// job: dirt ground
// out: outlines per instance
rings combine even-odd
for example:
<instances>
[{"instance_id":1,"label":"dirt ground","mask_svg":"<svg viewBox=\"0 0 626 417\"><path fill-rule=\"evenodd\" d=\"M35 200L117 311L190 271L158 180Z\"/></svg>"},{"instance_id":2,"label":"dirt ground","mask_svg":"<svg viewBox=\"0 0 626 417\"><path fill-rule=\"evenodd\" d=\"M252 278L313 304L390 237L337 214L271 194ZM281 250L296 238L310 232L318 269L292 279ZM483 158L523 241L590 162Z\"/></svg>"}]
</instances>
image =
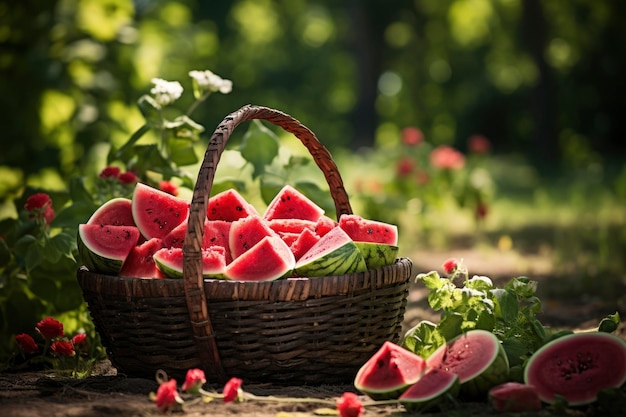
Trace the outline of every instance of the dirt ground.
<instances>
[{"instance_id":1,"label":"dirt ground","mask_svg":"<svg viewBox=\"0 0 626 417\"><path fill-rule=\"evenodd\" d=\"M95 368L92 376L82 379L61 378L52 373L40 372L0 373L0 417L65 417L92 416L97 417L152 416L161 415L149 395L157 389L157 381L120 376L105 360ZM328 415L333 403L345 391L355 391L353 386L315 386L280 387L268 385L243 386L245 391L262 396L272 395L294 398L312 398L321 399L319 404L302 402L288 403L265 402L256 400L224 404L220 399L209 403L185 403L183 411L175 411L172 415L226 417L230 416L289 417ZM600 318L615 312L621 302L605 302L582 294L577 299L543 299L545 304L542 322L555 328L589 329L597 325ZM477 274L499 278L534 274L546 276L539 261L529 263L531 271L524 270L516 260L500 256L497 263L491 261L486 254L459 253L452 256L464 257L465 261ZM436 314L428 308L425 298L427 292L416 283L410 292L408 309L404 319L407 328L422 319L437 319ZM508 414L498 413L485 403L463 403L445 413L420 415L437 417L446 416L504 416ZM413 416L401 406L388 405L367 407L364 417ZM413 261L419 270L424 272L436 268L449 254L423 254ZM567 409L560 415L588 417L606 416L611 413L594 405L578 409ZM553 416L557 412L547 407L539 413L527 413L534 416ZM623 322L618 330L619 335L626 339L626 327ZM221 391L221 387L204 387L209 390ZM519 413L509 413L510 416L524 416ZM360 397L363 402L367 402L367 397ZM434 268L429 263L435 263Z\"/></svg>"}]
</instances>

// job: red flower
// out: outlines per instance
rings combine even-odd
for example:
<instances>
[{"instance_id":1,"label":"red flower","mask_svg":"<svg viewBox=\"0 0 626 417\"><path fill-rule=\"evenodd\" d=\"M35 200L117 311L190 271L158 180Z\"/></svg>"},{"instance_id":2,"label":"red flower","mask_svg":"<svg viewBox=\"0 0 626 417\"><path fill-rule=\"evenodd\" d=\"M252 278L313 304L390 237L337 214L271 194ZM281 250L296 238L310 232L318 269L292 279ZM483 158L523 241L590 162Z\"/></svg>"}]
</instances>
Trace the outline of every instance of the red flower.
<instances>
[{"instance_id":1,"label":"red flower","mask_svg":"<svg viewBox=\"0 0 626 417\"><path fill-rule=\"evenodd\" d=\"M42 210L42 211L51 206L52 201L48 194L44 193L37 193L28 197L24 206L24 208L28 211Z\"/></svg>"},{"instance_id":2,"label":"red flower","mask_svg":"<svg viewBox=\"0 0 626 417\"><path fill-rule=\"evenodd\" d=\"M24 353L29 354L37 352L39 348L37 344L33 338L29 335L25 333L22 333L15 336L15 340L20 346Z\"/></svg>"},{"instance_id":3,"label":"red flower","mask_svg":"<svg viewBox=\"0 0 626 417\"><path fill-rule=\"evenodd\" d=\"M475 134L468 138L468 150L473 153L481 154L485 154L490 152L491 148L491 144L489 140L484 136L479 134Z\"/></svg>"},{"instance_id":4,"label":"red flower","mask_svg":"<svg viewBox=\"0 0 626 417\"><path fill-rule=\"evenodd\" d=\"M351 392L344 392L342 396L337 400L337 408L341 416L342 417L357 417L361 416L364 411L364 408L357 395Z\"/></svg>"},{"instance_id":5,"label":"red flower","mask_svg":"<svg viewBox=\"0 0 626 417\"><path fill-rule=\"evenodd\" d=\"M121 170L119 167L115 166L106 166L99 174L99 178L105 179L108 178L117 178L120 176Z\"/></svg>"},{"instance_id":6,"label":"red flower","mask_svg":"<svg viewBox=\"0 0 626 417\"><path fill-rule=\"evenodd\" d=\"M165 412L175 405L176 403L181 402L181 400L178 394L175 379L171 379L168 381L160 384L156 394L156 404L159 409L163 412Z\"/></svg>"},{"instance_id":7,"label":"red flower","mask_svg":"<svg viewBox=\"0 0 626 417\"><path fill-rule=\"evenodd\" d=\"M458 261L454 258L450 258L444 262L442 266L443 269L446 274L451 274L457 270L458 266Z\"/></svg>"},{"instance_id":8,"label":"red flower","mask_svg":"<svg viewBox=\"0 0 626 417\"><path fill-rule=\"evenodd\" d=\"M488 213L488 208L486 204L480 201L479 201L476 208L475 214L477 219L482 219L486 217Z\"/></svg>"},{"instance_id":9,"label":"red flower","mask_svg":"<svg viewBox=\"0 0 626 417\"><path fill-rule=\"evenodd\" d=\"M397 174L399 177L403 177L408 175L413 171L415 166L415 162L412 158L408 157L403 157L398 160L396 166L396 170Z\"/></svg>"},{"instance_id":10,"label":"red flower","mask_svg":"<svg viewBox=\"0 0 626 417\"><path fill-rule=\"evenodd\" d=\"M159 183L159 188L160 190L165 192L174 196L177 196L179 192L178 187L173 183L169 181L162 181L160 182Z\"/></svg>"},{"instance_id":11,"label":"red flower","mask_svg":"<svg viewBox=\"0 0 626 417\"><path fill-rule=\"evenodd\" d=\"M430 162L433 167L441 169L451 169L453 170L460 169L464 166L465 162L465 156L461 153L455 149L447 145L443 145L436 148L431 152L430 157Z\"/></svg>"},{"instance_id":12,"label":"red flower","mask_svg":"<svg viewBox=\"0 0 626 417\"><path fill-rule=\"evenodd\" d=\"M204 383L206 383L206 379L204 371L200 369L194 368L196 369L189 369L186 375L185 381L182 386L182 390L186 392L197 393Z\"/></svg>"},{"instance_id":13,"label":"red flower","mask_svg":"<svg viewBox=\"0 0 626 417\"><path fill-rule=\"evenodd\" d=\"M132 184L137 182L138 180L137 176L132 172L128 171L127 172L121 173L118 177L120 183L125 184Z\"/></svg>"},{"instance_id":14,"label":"red flower","mask_svg":"<svg viewBox=\"0 0 626 417\"><path fill-rule=\"evenodd\" d=\"M235 400L239 395L241 385L243 381L239 378L233 377L225 384L223 391L223 398L224 402L231 402Z\"/></svg>"},{"instance_id":15,"label":"red flower","mask_svg":"<svg viewBox=\"0 0 626 417\"><path fill-rule=\"evenodd\" d=\"M46 317L36 324L36 329L44 338L49 339L60 337L64 335L63 324L57 320L52 317Z\"/></svg>"},{"instance_id":16,"label":"red flower","mask_svg":"<svg viewBox=\"0 0 626 417\"><path fill-rule=\"evenodd\" d=\"M55 215L54 209L50 206L49 206L44 209L42 214L43 218L48 225L50 224L53 219L54 219Z\"/></svg>"},{"instance_id":17,"label":"red flower","mask_svg":"<svg viewBox=\"0 0 626 417\"><path fill-rule=\"evenodd\" d=\"M59 356L74 356L75 352L73 344L69 341L65 340L54 340L50 346L52 352Z\"/></svg>"},{"instance_id":18,"label":"red flower","mask_svg":"<svg viewBox=\"0 0 626 417\"><path fill-rule=\"evenodd\" d=\"M71 341L74 346L76 346L82 344L86 339L86 333L79 333L73 336Z\"/></svg>"},{"instance_id":19,"label":"red flower","mask_svg":"<svg viewBox=\"0 0 626 417\"><path fill-rule=\"evenodd\" d=\"M415 146L419 144L424 141L424 136L423 132L419 129L415 127L407 127L402 130L402 140L403 144L410 146Z\"/></svg>"}]
</instances>

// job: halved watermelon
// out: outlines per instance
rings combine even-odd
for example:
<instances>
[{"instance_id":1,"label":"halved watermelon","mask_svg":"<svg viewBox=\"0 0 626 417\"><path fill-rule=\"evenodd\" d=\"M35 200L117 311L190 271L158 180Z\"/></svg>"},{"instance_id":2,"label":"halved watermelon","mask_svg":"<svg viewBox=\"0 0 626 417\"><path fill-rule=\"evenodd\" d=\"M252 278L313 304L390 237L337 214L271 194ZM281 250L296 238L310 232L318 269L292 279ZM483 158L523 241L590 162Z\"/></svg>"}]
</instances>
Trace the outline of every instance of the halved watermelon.
<instances>
[{"instance_id":1,"label":"halved watermelon","mask_svg":"<svg viewBox=\"0 0 626 417\"><path fill-rule=\"evenodd\" d=\"M570 405L574 406L587 404L596 400L600 391L610 388L622 387L626 382L626 341L612 334L600 332L592 333L576 333L558 338L541 347L532 355L527 364L524 373L524 383L534 386L541 400L547 403L554 403L558 397L564 398Z\"/></svg>"},{"instance_id":2,"label":"halved watermelon","mask_svg":"<svg viewBox=\"0 0 626 417\"><path fill-rule=\"evenodd\" d=\"M136 226L132 213L132 204L130 199L120 197L111 199L98 208L91 216L86 224L112 225L119 226Z\"/></svg>"},{"instance_id":3,"label":"halved watermelon","mask_svg":"<svg viewBox=\"0 0 626 417\"><path fill-rule=\"evenodd\" d=\"M139 245L133 247L123 264L119 274L119 276L141 278L166 278L166 276L158 269L154 260L153 256L159 249L163 248L163 244L162 239L156 238L152 238Z\"/></svg>"},{"instance_id":4,"label":"halved watermelon","mask_svg":"<svg viewBox=\"0 0 626 417\"><path fill-rule=\"evenodd\" d=\"M396 225L386 223L373 220L365 219L360 216L353 214L344 214L339 219L339 225L350 237L354 242L370 242L398 246L398 230Z\"/></svg>"},{"instance_id":5,"label":"halved watermelon","mask_svg":"<svg viewBox=\"0 0 626 417\"><path fill-rule=\"evenodd\" d=\"M77 244L80 256L83 263L90 271L104 274L117 275L121 269L123 264L138 241L140 234L136 226L120 226L93 224L80 224L78 228Z\"/></svg>"},{"instance_id":6,"label":"halved watermelon","mask_svg":"<svg viewBox=\"0 0 626 417\"><path fill-rule=\"evenodd\" d=\"M410 412L425 412L437 408L441 408L441 405L446 403L452 398L457 397L460 386L458 375L441 369L429 368L419 380L408 388L398 399Z\"/></svg>"},{"instance_id":7,"label":"halved watermelon","mask_svg":"<svg viewBox=\"0 0 626 417\"><path fill-rule=\"evenodd\" d=\"M287 275L291 272L295 264L295 260L291 251L287 245L277 236L264 236L258 243L235 259L224 269L224 277L234 280L247 281L267 281L277 279Z\"/></svg>"},{"instance_id":8,"label":"halved watermelon","mask_svg":"<svg viewBox=\"0 0 626 417\"><path fill-rule=\"evenodd\" d=\"M268 206L264 214L264 218L268 220L281 219L300 219L315 222L324 214L324 210L298 190L289 185L285 185L277 194Z\"/></svg>"},{"instance_id":9,"label":"halved watermelon","mask_svg":"<svg viewBox=\"0 0 626 417\"><path fill-rule=\"evenodd\" d=\"M385 399L396 399L411 385L417 382L422 376L426 369L426 361L418 355L405 349L394 343L386 341L379 349L358 371L354 381L355 388L376 400Z\"/></svg>"},{"instance_id":10,"label":"halved watermelon","mask_svg":"<svg viewBox=\"0 0 626 417\"><path fill-rule=\"evenodd\" d=\"M488 331L475 329L458 336L438 348L427 360L427 365L432 368L438 368L458 375L461 386L461 395L469 399L475 399L486 400L489 389L507 381L509 374L509 363L502 344L496 336Z\"/></svg>"},{"instance_id":11,"label":"halved watermelon","mask_svg":"<svg viewBox=\"0 0 626 417\"><path fill-rule=\"evenodd\" d=\"M189 204L187 201L160 190L141 183L137 183L132 198L132 212L134 221L142 235L148 239L155 238L163 238L177 226L186 221L189 213Z\"/></svg>"},{"instance_id":12,"label":"halved watermelon","mask_svg":"<svg viewBox=\"0 0 626 417\"><path fill-rule=\"evenodd\" d=\"M297 262L294 271L298 276L309 277L340 275L365 271L367 268L365 262L361 253L350 237L340 228L336 227L325 235L306 252Z\"/></svg>"},{"instance_id":13,"label":"halved watermelon","mask_svg":"<svg viewBox=\"0 0 626 417\"><path fill-rule=\"evenodd\" d=\"M279 237L269 226L266 220L259 216L254 215L239 219L231 223L229 234L229 245L232 258L235 259L251 248L265 237L270 236Z\"/></svg>"},{"instance_id":14,"label":"halved watermelon","mask_svg":"<svg viewBox=\"0 0 626 417\"><path fill-rule=\"evenodd\" d=\"M257 215L259 214L253 206L245 200L237 190L231 188L215 195L209 198L207 210L207 218L210 220L221 220L231 222L241 218L244 218L250 215Z\"/></svg>"},{"instance_id":15,"label":"halved watermelon","mask_svg":"<svg viewBox=\"0 0 626 417\"><path fill-rule=\"evenodd\" d=\"M153 256L155 262L158 268L169 278L183 278L183 268L184 256L182 248L162 248L155 252ZM225 257L225 249L220 246L214 246L201 251L202 260L202 274L204 278L223 278L224 270L226 266Z\"/></svg>"}]
</instances>

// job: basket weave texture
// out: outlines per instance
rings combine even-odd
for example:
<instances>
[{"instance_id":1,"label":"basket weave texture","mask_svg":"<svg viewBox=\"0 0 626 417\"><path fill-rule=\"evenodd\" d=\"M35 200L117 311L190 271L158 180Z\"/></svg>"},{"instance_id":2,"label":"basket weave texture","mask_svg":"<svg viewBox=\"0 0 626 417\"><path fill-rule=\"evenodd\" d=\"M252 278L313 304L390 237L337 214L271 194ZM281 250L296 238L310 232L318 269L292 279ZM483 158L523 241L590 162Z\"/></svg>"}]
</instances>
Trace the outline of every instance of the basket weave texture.
<instances>
[{"instance_id":1,"label":"basket weave texture","mask_svg":"<svg viewBox=\"0 0 626 417\"><path fill-rule=\"evenodd\" d=\"M219 160L227 141L235 127L246 120L261 119L281 127L300 139L324 174L339 217L352 211L341 177L331 156L312 131L287 114L267 107L247 105L227 116L213 133L200 168L191 203L184 246L183 279L143 279L98 274L81 267L76 274L94 323L113 365L123 374L152 378L159 368L174 376L183 376L189 368L202 368L210 382L223 382L234 375L248 382L286 384L340 384L352 382L358 370L385 341L398 341L406 307L409 282L413 274L411 260L399 257L393 265L354 274L309 278L291 278L265 282L249 282L202 279L201 247L208 200Z\"/></svg>"}]
</instances>

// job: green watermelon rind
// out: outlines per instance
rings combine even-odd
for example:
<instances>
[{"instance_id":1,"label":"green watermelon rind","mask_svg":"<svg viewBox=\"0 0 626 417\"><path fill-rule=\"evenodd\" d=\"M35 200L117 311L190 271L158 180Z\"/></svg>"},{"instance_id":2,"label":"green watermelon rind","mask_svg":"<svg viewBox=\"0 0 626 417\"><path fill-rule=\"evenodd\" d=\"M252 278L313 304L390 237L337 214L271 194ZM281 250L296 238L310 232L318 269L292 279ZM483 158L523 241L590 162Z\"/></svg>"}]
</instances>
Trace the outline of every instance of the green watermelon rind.
<instances>
[{"instance_id":1,"label":"green watermelon rind","mask_svg":"<svg viewBox=\"0 0 626 417\"><path fill-rule=\"evenodd\" d=\"M437 360L449 346L464 337L468 339L475 337L482 337L482 340L493 343L494 352L491 358L485 358L484 354L480 355L474 352L473 357L479 357L486 359L482 365L476 369L469 375L460 378L461 387L459 396L468 399L475 399L484 400L490 388L507 381L509 376L509 363L508 358L502 344L496 336L489 331L476 329L470 330L452 339L434 351L427 360L428 366L436 366L433 361Z\"/></svg>"},{"instance_id":2,"label":"green watermelon rind","mask_svg":"<svg viewBox=\"0 0 626 417\"><path fill-rule=\"evenodd\" d=\"M107 275L118 275L127 256L115 256L96 250L89 244L89 240L85 233L86 225L81 224L78 229L77 238L77 246L79 255L82 262L90 271ZM134 226L103 226L106 227L134 227ZM137 233L137 239L139 236L138 231Z\"/></svg>"},{"instance_id":3,"label":"green watermelon rind","mask_svg":"<svg viewBox=\"0 0 626 417\"><path fill-rule=\"evenodd\" d=\"M461 385L457 374L453 374L448 382L442 386L435 392L430 395L424 396L414 392L414 387L417 387L422 382L426 384L429 372L436 371L444 372L449 375L451 373L441 370L432 369L427 370L423 377L413 385L406 389L402 395L398 399L400 403L404 406L407 411L414 412L423 412L432 410L440 407L446 400L456 398L459 394Z\"/></svg>"},{"instance_id":4,"label":"green watermelon rind","mask_svg":"<svg viewBox=\"0 0 626 417\"><path fill-rule=\"evenodd\" d=\"M425 360L415 353L411 352L392 342L387 341L361 366L356 375L354 381L355 388L375 400L386 400L399 398L410 386L418 381L422 376L425 370ZM396 354L395 358L401 358L407 362L412 362L417 367L421 368L412 376L405 374L407 366L394 368L394 372L398 373L404 379L395 385L387 386L373 386L367 379L371 379L379 383L383 380L378 373L376 378L372 378L371 375L377 372L386 372L376 368L373 364L378 364L383 357L386 359L386 355L392 355L392 352Z\"/></svg>"},{"instance_id":5,"label":"green watermelon rind","mask_svg":"<svg viewBox=\"0 0 626 417\"><path fill-rule=\"evenodd\" d=\"M315 277L339 275L362 272L367 271L367 266L361 253L354 242L348 241L321 255L301 263L297 263L294 271L298 276L307 277Z\"/></svg>"},{"instance_id":6,"label":"green watermelon rind","mask_svg":"<svg viewBox=\"0 0 626 417\"><path fill-rule=\"evenodd\" d=\"M541 400L548 404L553 404L558 398L562 398L566 400L570 406L580 406L592 403L597 400L597 395L601 390L623 386L626 382L626 341L617 336L609 333L599 332L592 332L588 333L576 333L560 337L551 341L535 351L528 361L524 370L524 383L534 386ZM552 395L546 392L548 388L544 387L544 382L537 377L541 373L536 373L535 366L539 369L546 370L549 364L545 363L545 357L554 357L556 349L567 343L573 343L576 348L580 348L586 338L596 339L594 348L598 349L598 341L607 342L621 349L622 362L621 369L621 378L618 377L614 383L608 383L606 378L602 378L603 385L597 388L595 392L588 388L583 390L583 394L588 396L575 398L566 393L552 391ZM606 363L613 370L620 370L617 354L612 356ZM602 355L608 354L603 348ZM563 386L564 381L560 381L559 385ZM564 370L559 369L560 373ZM598 381L595 378L593 382ZM544 358L544 362L540 361Z\"/></svg>"},{"instance_id":7,"label":"green watermelon rind","mask_svg":"<svg viewBox=\"0 0 626 417\"><path fill-rule=\"evenodd\" d=\"M397 257L399 250L399 246L370 242L361 242L355 241L355 244L363 256L367 269L370 270L375 269L393 264Z\"/></svg>"},{"instance_id":8,"label":"green watermelon rind","mask_svg":"<svg viewBox=\"0 0 626 417\"><path fill-rule=\"evenodd\" d=\"M173 249L183 250L180 248L163 248L153 253L153 258L157 266L168 278L179 279L183 279L183 270L182 265L176 265L168 260L164 255ZM210 272L203 268L203 278L225 279L223 271L219 272Z\"/></svg>"}]
</instances>

